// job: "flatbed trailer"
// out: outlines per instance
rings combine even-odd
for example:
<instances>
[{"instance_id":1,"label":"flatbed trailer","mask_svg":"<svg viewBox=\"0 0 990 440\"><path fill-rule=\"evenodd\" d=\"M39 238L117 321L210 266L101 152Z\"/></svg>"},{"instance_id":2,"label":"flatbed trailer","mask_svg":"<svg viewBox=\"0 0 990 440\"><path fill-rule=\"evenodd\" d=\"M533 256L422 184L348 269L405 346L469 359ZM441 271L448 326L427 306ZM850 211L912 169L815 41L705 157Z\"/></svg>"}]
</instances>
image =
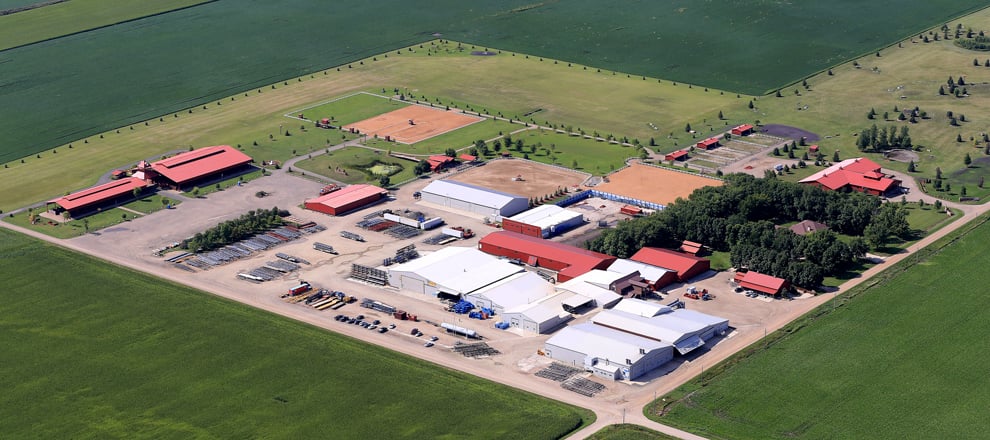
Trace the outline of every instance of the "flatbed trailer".
<instances>
[{"instance_id":1,"label":"flatbed trailer","mask_svg":"<svg viewBox=\"0 0 990 440\"><path fill-rule=\"evenodd\" d=\"M325 310L339 303L339 298L334 298L329 302L317 307L316 306L317 310Z\"/></svg>"}]
</instances>

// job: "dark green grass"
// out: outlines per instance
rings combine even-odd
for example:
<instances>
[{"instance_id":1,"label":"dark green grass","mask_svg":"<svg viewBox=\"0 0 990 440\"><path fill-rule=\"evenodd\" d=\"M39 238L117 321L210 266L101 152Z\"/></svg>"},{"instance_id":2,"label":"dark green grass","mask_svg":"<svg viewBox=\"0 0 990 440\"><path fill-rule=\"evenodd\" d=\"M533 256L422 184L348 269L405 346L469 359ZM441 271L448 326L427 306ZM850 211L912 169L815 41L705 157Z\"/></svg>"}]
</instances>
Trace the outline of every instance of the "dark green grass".
<instances>
[{"instance_id":1,"label":"dark green grass","mask_svg":"<svg viewBox=\"0 0 990 440\"><path fill-rule=\"evenodd\" d=\"M588 437L589 440L672 440L677 438L637 425L629 424L618 424L616 425L610 425L595 433Z\"/></svg>"},{"instance_id":2,"label":"dark green grass","mask_svg":"<svg viewBox=\"0 0 990 440\"><path fill-rule=\"evenodd\" d=\"M368 172L368 168L376 162L401 165L402 170L390 176L391 183L395 184L409 180L415 177L413 170L416 164L415 162L388 156L385 151L379 151L358 147L349 147L296 162L296 168L349 184L362 183L379 184L379 177ZM346 171L347 175L336 172L336 167L341 167Z\"/></svg>"},{"instance_id":3,"label":"dark green grass","mask_svg":"<svg viewBox=\"0 0 990 440\"><path fill-rule=\"evenodd\" d=\"M990 275L983 268L990 260L984 245L990 238L990 224L985 216L896 265L865 286L861 286L770 336L768 349L762 343L709 370L700 380L691 381L667 397L670 413L657 420L716 439L920 438L982 438L987 430L985 403L990 397L990 388L983 385L990 353L979 348L989 316L984 286L990 281Z\"/></svg>"},{"instance_id":4,"label":"dark green grass","mask_svg":"<svg viewBox=\"0 0 990 440\"><path fill-rule=\"evenodd\" d=\"M6 438L530 438L535 439L560 438L586 421L587 412L492 383L138 273L105 263L0 229L0 273L5 285L0 291L0 338L4 362L0 362L0 423Z\"/></svg>"},{"instance_id":5,"label":"dark green grass","mask_svg":"<svg viewBox=\"0 0 990 440\"><path fill-rule=\"evenodd\" d=\"M522 139L525 145L522 153L514 149L510 150L514 156L522 157L524 153L529 155L529 159L542 163L555 164L595 174L605 174L623 166L626 159L637 156L639 152L634 148L577 136L572 136L548 130L531 130L513 135L513 141ZM535 152L531 149L536 146Z\"/></svg>"},{"instance_id":6,"label":"dark green grass","mask_svg":"<svg viewBox=\"0 0 990 440\"><path fill-rule=\"evenodd\" d=\"M504 0L478 3L444 0L422 5L394 0L374 2L341 1L330 7L316 0L220 1L6 51L0 52L0 133L5 133L5 146L0 152L1 163L84 137L325 68L350 63L432 38L433 33L483 46L495 47L608 69L754 94L781 86L984 5L980 0L937 0L897 5L852 0L767 3L760 0L702 3L684 0L669 2L622 1L618 3L587 0L535 3L528 0Z\"/></svg>"},{"instance_id":7,"label":"dark green grass","mask_svg":"<svg viewBox=\"0 0 990 440\"><path fill-rule=\"evenodd\" d=\"M359 93L347 96L317 106L290 113L290 116L296 116L301 112L305 118L314 121L318 121L323 118L332 118L332 125L341 126L357 122L405 107L410 104L366 93Z\"/></svg>"}]
</instances>

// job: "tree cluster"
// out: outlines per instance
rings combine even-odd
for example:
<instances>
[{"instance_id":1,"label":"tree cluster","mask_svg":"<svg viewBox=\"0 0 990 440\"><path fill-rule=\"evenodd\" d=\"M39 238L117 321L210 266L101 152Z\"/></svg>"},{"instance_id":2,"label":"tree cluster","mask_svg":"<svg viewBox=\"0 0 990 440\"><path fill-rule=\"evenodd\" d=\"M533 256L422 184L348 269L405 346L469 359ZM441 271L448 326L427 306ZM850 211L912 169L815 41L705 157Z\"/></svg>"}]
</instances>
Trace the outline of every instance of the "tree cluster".
<instances>
[{"instance_id":1,"label":"tree cluster","mask_svg":"<svg viewBox=\"0 0 990 440\"><path fill-rule=\"evenodd\" d=\"M966 39L957 39L954 43L958 46L966 49L978 51L990 51L990 37L984 36L982 30L979 35L972 35L972 32L969 32Z\"/></svg>"},{"instance_id":2,"label":"tree cluster","mask_svg":"<svg viewBox=\"0 0 990 440\"><path fill-rule=\"evenodd\" d=\"M249 211L238 218L220 223L216 226L183 241L181 247L193 251L209 251L242 240L260 232L266 231L274 227L282 225L281 214L288 214L281 211L276 207L269 210L262 209Z\"/></svg>"},{"instance_id":3,"label":"tree cluster","mask_svg":"<svg viewBox=\"0 0 990 440\"><path fill-rule=\"evenodd\" d=\"M912 149L913 146L908 127L902 126L899 131L896 127L889 127L878 128L875 124L870 127L861 131L857 140L857 147L862 151L884 151L892 149Z\"/></svg>"},{"instance_id":4,"label":"tree cluster","mask_svg":"<svg viewBox=\"0 0 990 440\"><path fill-rule=\"evenodd\" d=\"M761 179L741 174L725 175L726 186L700 188L687 199L679 199L654 215L625 222L588 243L589 249L626 258L645 246L674 247L680 239L702 242L714 250L731 252L733 264L788 279L798 285L813 287L818 285L823 277L847 267L866 251L867 246L880 247L894 237L902 237L907 233L906 210L894 215L885 211L901 208L892 204L882 205L880 199L866 194L826 191L815 187L768 178ZM857 238L848 244L838 240L836 233L812 234L803 238L786 229L778 229L774 225L806 219L820 221L838 233L859 237L870 231L865 240Z\"/></svg>"}]
</instances>

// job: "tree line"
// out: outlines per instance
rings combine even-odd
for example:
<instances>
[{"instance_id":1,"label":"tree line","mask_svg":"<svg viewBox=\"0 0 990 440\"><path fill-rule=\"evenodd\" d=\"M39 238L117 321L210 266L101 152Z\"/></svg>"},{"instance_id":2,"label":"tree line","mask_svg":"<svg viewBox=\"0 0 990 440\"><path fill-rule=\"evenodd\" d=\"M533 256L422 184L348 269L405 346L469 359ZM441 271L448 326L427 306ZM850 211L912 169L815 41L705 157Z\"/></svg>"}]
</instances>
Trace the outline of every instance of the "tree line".
<instances>
[{"instance_id":1,"label":"tree line","mask_svg":"<svg viewBox=\"0 0 990 440\"><path fill-rule=\"evenodd\" d=\"M238 218L220 223L216 226L193 236L183 241L181 247L193 251L209 251L250 237L258 233L266 231L283 224L281 214L289 214L274 207L269 210L265 209L252 210L242 215Z\"/></svg>"},{"instance_id":2,"label":"tree line","mask_svg":"<svg viewBox=\"0 0 990 440\"><path fill-rule=\"evenodd\" d=\"M904 208L893 204L882 204L879 198L865 194L826 191L813 186L787 182L771 177L760 179L744 174L725 175L726 185L719 187L707 187L697 190L687 199L679 199L653 215L621 223L588 243L591 250L626 258L645 246L674 247L682 240L702 242L715 251L729 251L733 265L784 278L799 286L814 287L819 285L825 276L834 275L849 267L871 247L878 248L896 238L906 238L909 231ZM832 231L814 233L802 237L776 225L801 220L814 220L827 224ZM839 233L856 237L847 243L839 239Z\"/></svg>"}]
</instances>

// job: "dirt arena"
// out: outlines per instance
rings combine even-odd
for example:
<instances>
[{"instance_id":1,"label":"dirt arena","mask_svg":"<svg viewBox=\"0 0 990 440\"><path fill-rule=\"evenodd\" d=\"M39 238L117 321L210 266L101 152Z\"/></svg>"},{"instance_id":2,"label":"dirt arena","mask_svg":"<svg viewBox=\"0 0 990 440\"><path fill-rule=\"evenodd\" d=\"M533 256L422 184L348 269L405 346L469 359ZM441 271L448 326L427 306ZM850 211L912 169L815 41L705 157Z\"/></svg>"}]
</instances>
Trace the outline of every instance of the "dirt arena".
<instances>
[{"instance_id":1,"label":"dirt arena","mask_svg":"<svg viewBox=\"0 0 990 440\"><path fill-rule=\"evenodd\" d=\"M609 176L609 182L597 185L595 189L602 191L634 198L665 205L671 203L679 197L686 198L696 189L707 186L723 186L723 181L692 174L644 165L634 164Z\"/></svg>"},{"instance_id":2,"label":"dirt arena","mask_svg":"<svg viewBox=\"0 0 990 440\"><path fill-rule=\"evenodd\" d=\"M451 177L451 180L463 182L529 198L551 194L560 187L566 187L572 190L590 176L580 172L521 159L490 160L486 165L473 168ZM511 179L520 174L524 180L518 182Z\"/></svg>"},{"instance_id":3,"label":"dirt arena","mask_svg":"<svg viewBox=\"0 0 990 440\"><path fill-rule=\"evenodd\" d=\"M411 144L481 121L483 118L463 114L419 105L411 105L396 110L344 126L344 130L354 128L365 134L372 136L376 135L381 138L389 137L400 143Z\"/></svg>"}]
</instances>

